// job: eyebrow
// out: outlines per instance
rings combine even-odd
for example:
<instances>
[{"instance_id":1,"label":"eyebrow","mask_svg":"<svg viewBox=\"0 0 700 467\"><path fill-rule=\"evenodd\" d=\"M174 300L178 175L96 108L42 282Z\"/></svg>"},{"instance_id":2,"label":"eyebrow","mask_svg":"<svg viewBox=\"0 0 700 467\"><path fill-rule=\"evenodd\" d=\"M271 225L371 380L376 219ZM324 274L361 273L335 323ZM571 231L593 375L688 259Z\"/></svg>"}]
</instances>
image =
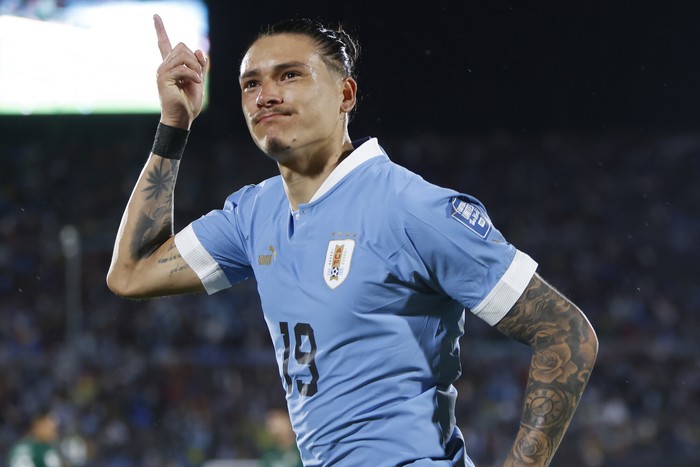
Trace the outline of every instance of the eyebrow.
<instances>
[{"instance_id":1,"label":"eyebrow","mask_svg":"<svg viewBox=\"0 0 700 467\"><path fill-rule=\"evenodd\" d=\"M272 67L273 72L277 73L287 68L308 68L307 64L303 62L299 61L292 61L278 64ZM256 76L260 74L260 69L252 69L242 74L239 78L239 83L246 79L252 76Z\"/></svg>"}]
</instances>

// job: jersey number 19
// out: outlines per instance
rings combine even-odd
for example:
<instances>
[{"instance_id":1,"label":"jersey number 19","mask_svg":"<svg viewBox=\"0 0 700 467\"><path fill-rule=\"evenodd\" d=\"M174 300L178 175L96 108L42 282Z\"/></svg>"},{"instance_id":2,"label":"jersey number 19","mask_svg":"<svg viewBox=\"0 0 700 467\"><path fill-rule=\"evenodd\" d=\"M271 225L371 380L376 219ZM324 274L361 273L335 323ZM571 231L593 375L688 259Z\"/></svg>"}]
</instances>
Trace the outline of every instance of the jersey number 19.
<instances>
[{"instance_id":1,"label":"jersey number 19","mask_svg":"<svg viewBox=\"0 0 700 467\"><path fill-rule=\"evenodd\" d=\"M297 323L294 327L295 346L294 350L294 354L296 362L301 365L308 366L311 377L310 381L306 383L296 378L296 385L300 395L309 397L314 395L317 391L318 371L315 363L316 345L313 329L308 323ZM293 383L292 378L289 374L290 344L290 340L289 324L286 322L280 322L280 331L283 337L284 347L284 351L282 369L287 389L287 393L291 393ZM307 339L310 347L309 351L302 351L303 337Z\"/></svg>"}]
</instances>

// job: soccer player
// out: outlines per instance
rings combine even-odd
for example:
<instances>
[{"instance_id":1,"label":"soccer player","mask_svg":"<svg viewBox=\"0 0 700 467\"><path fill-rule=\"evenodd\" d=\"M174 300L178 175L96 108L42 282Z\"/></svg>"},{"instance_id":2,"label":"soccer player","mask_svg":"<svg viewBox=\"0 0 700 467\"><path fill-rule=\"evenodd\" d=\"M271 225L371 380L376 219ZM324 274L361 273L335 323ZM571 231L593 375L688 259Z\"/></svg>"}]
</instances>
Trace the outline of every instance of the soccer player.
<instances>
[{"instance_id":1,"label":"soccer player","mask_svg":"<svg viewBox=\"0 0 700 467\"><path fill-rule=\"evenodd\" d=\"M265 419L265 436L261 443L261 450L260 467L303 467L295 440L295 435L291 425L287 411L282 409L275 408L268 410Z\"/></svg>"},{"instance_id":2,"label":"soccer player","mask_svg":"<svg viewBox=\"0 0 700 467\"><path fill-rule=\"evenodd\" d=\"M243 188L228 197L222 209L212 211L174 235L172 215L175 180L191 124L200 112L207 60L201 51L192 51L181 43L172 48L160 17L154 17L162 62L156 75L162 111L152 151L130 197L117 236L107 283L120 296L142 298L199 291L213 293L254 276L274 348L294 430L304 466L472 466L453 412L457 394L453 384L460 374L459 344L466 309L509 336L530 346L533 352L519 431L503 465L548 465L567 428L590 375L597 352L597 336L581 311L537 275L535 261L509 243L491 222L483 205L471 196L427 183L419 176L393 163L375 138L350 139L347 118L356 104L357 86L353 71L359 48L343 30L330 30L313 21L293 20L272 26L253 41L240 64L241 105L251 136L262 152L276 161L281 175Z\"/></svg>"},{"instance_id":3,"label":"soccer player","mask_svg":"<svg viewBox=\"0 0 700 467\"><path fill-rule=\"evenodd\" d=\"M28 417L27 422L28 429L22 439L13 445L10 450L7 459L7 467L62 467L62 461L54 445L59 436L58 421L54 413L47 407L43 407Z\"/></svg>"}]
</instances>

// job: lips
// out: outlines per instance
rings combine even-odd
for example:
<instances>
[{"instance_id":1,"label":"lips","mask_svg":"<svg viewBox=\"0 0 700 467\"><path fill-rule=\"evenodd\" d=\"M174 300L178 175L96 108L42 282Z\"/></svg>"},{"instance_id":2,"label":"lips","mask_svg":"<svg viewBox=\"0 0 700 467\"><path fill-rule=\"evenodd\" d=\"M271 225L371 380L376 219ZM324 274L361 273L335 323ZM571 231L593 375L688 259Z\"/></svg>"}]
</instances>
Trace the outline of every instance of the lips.
<instances>
[{"instance_id":1,"label":"lips","mask_svg":"<svg viewBox=\"0 0 700 467\"><path fill-rule=\"evenodd\" d=\"M276 117L283 116L287 116L291 114L285 112L269 111L264 112L259 112L254 115L253 119L253 123L256 124L269 119Z\"/></svg>"}]
</instances>

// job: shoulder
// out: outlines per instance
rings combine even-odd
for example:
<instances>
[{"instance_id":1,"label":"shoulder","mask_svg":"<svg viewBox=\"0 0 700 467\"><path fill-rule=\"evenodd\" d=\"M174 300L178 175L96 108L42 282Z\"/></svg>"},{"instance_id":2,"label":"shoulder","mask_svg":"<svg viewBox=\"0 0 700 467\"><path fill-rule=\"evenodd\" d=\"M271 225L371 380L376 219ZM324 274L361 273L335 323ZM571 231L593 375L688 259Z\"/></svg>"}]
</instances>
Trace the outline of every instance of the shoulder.
<instances>
[{"instance_id":1,"label":"shoulder","mask_svg":"<svg viewBox=\"0 0 700 467\"><path fill-rule=\"evenodd\" d=\"M431 186L419 175L385 157L378 156L364 163L357 171L358 178L363 192L372 196L381 196L383 200L401 201L420 196L421 192Z\"/></svg>"},{"instance_id":2,"label":"shoulder","mask_svg":"<svg viewBox=\"0 0 700 467\"><path fill-rule=\"evenodd\" d=\"M274 212L279 212L286 206L288 207L288 202L280 176L276 176L258 183L244 186L227 197L222 208L214 209L193 222L199 235L205 229L209 227L216 229L225 229L234 224L242 232L247 231L256 218L265 218L267 213Z\"/></svg>"},{"instance_id":3,"label":"shoulder","mask_svg":"<svg viewBox=\"0 0 700 467\"><path fill-rule=\"evenodd\" d=\"M393 195L400 210L409 219L413 219L423 223L436 216L455 219L459 222L463 217L480 216L487 218L486 208L480 200L474 196L454 189L436 184L426 180L421 176L400 165L390 162L387 168L392 174Z\"/></svg>"},{"instance_id":4,"label":"shoulder","mask_svg":"<svg viewBox=\"0 0 700 467\"><path fill-rule=\"evenodd\" d=\"M474 197L427 181L420 175L403 166L396 163L387 158L379 157L366 163L360 172L360 184L361 196L366 199L383 201L372 206L377 209L391 209L393 220L403 225L416 225L431 224L436 217L443 218L452 216L456 209L477 209L485 214L485 209L480 201Z\"/></svg>"},{"instance_id":5,"label":"shoulder","mask_svg":"<svg viewBox=\"0 0 700 467\"><path fill-rule=\"evenodd\" d=\"M266 203L278 203L286 197L281 177L279 175L262 181L256 184L247 185L228 196L224 204L224 210L234 210L239 207L252 206L259 202Z\"/></svg>"},{"instance_id":6,"label":"shoulder","mask_svg":"<svg viewBox=\"0 0 700 467\"><path fill-rule=\"evenodd\" d=\"M452 189L437 185L426 180L421 176L399 165L392 164L393 181L394 179L392 195L400 212L406 220L414 220L423 221L437 214L448 214L452 200L461 194Z\"/></svg>"},{"instance_id":7,"label":"shoulder","mask_svg":"<svg viewBox=\"0 0 700 467\"><path fill-rule=\"evenodd\" d=\"M465 228L482 240L487 240L494 235L501 236L494 228L483 203L474 196L432 183L427 181L420 176L400 166L393 164L396 181L391 197L394 208L395 216L406 234L420 232L435 232L439 237L448 236L452 234L459 236L463 234Z\"/></svg>"}]
</instances>

